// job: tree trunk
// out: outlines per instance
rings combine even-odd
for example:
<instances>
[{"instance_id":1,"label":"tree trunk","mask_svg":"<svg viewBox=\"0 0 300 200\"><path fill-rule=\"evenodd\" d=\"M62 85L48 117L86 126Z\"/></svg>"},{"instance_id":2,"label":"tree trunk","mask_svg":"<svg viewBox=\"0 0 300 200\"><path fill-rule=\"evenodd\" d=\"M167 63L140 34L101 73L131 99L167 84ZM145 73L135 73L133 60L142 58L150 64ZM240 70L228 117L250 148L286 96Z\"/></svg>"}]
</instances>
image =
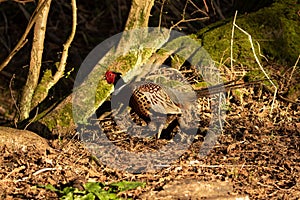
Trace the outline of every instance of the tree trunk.
<instances>
[{"instance_id":1,"label":"tree trunk","mask_svg":"<svg viewBox=\"0 0 300 200\"><path fill-rule=\"evenodd\" d=\"M31 52L31 56L29 70L26 83L24 87L20 103L20 111L19 115L20 121L27 119L32 108L32 99L37 86L41 69L42 58L46 28L48 16L51 1L48 1L48 4L44 7L42 12L41 13L39 18L37 18L34 29L34 34L32 47ZM44 2L46 0L40 0L38 6L41 6Z\"/></svg>"},{"instance_id":2,"label":"tree trunk","mask_svg":"<svg viewBox=\"0 0 300 200\"><path fill-rule=\"evenodd\" d=\"M154 4L154 0L132 0L132 3L129 15L126 23L125 30L131 30L135 28L147 27L148 25L150 14L150 12Z\"/></svg>"}]
</instances>

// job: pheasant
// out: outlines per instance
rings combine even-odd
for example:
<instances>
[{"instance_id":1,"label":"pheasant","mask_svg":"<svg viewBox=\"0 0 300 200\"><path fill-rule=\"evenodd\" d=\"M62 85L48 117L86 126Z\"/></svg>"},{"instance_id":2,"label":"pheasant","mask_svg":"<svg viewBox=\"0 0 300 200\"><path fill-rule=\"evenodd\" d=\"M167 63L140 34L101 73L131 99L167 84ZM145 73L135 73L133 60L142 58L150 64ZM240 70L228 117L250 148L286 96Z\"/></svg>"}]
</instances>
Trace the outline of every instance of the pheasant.
<instances>
[{"instance_id":1,"label":"pheasant","mask_svg":"<svg viewBox=\"0 0 300 200\"><path fill-rule=\"evenodd\" d=\"M211 94L219 93L229 89L239 88L243 87L247 85L254 84L261 81L253 81L255 82L237 84L233 81L228 82L224 84L217 85L207 88L195 91L197 95L193 96L190 92L188 92L181 94L177 91L173 91L159 84L152 82L139 82L126 84L122 78L121 73L110 71L106 71L105 78L108 84L114 84L114 94L118 103L121 101L126 105L130 105L129 106L133 112L134 112L149 125L149 124L155 117L159 119L160 116L167 116L168 118L165 125L161 124L158 128L158 131L156 139L160 138L162 130L166 128L174 121L178 120L178 116L181 116L183 109L191 102L195 101L197 97L201 97L208 96Z\"/></svg>"},{"instance_id":2,"label":"pheasant","mask_svg":"<svg viewBox=\"0 0 300 200\"><path fill-rule=\"evenodd\" d=\"M124 81L121 76L121 73L111 71L107 71L105 75L106 82L110 84L114 84L114 94L117 100L121 101L128 105L132 110L134 112L149 125L153 118L157 118L161 122L160 117L167 116L167 125L160 124L156 138L159 139L161 135L162 130L165 128L175 120L177 116L180 116L182 112L180 103L174 94L169 90L158 84L151 82L139 82L127 84Z\"/></svg>"}]
</instances>

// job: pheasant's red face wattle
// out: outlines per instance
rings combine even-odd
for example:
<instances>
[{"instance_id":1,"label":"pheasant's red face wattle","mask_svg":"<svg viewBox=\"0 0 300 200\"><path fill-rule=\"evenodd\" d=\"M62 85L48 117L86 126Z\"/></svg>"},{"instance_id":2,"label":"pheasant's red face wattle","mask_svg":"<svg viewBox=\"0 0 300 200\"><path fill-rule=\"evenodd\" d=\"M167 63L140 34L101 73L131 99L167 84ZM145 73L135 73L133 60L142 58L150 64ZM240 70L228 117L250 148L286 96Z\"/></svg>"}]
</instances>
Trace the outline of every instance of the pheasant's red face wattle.
<instances>
[{"instance_id":1,"label":"pheasant's red face wattle","mask_svg":"<svg viewBox=\"0 0 300 200\"><path fill-rule=\"evenodd\" d=\"M115 73L111 71L107 71L105 74L105 78L108 84L114 84L116 76L116 74Z\"/></svg>"}]
</instances>

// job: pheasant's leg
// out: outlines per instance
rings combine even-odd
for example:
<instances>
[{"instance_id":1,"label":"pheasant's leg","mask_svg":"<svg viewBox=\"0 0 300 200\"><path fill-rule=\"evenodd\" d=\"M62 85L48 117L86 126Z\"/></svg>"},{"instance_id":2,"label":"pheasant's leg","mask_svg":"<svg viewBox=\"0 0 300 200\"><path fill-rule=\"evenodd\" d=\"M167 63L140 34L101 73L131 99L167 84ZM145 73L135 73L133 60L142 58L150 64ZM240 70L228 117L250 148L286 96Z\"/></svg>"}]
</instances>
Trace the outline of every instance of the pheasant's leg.
<instances>
[{"instance_id":1,"label":"pheasant's leg","mask_svg":"<svg viewBox=\"0 0 300 200\"><path fill-rule=\"evenodd\" d=\"M175 120L179 117L176 115L171 115L167 116L167 118L164 124L162 123L160 124L158 130L156 139L159 139L163 130L167 129L170 125L171 124L175 121L173 120Z\"/></svg>"},{"instance_id":2,"label":"pheasant's leg","mask_svg":"<svg viewBox=\"0 0 300 200\"><path fill-rule=\"evenodd\" d=\"M164 128L164 124L160 124L158 130L156 138L156 140L160 138L161 134L161 132L162 132Z\"/></svg>"}]
</instances>

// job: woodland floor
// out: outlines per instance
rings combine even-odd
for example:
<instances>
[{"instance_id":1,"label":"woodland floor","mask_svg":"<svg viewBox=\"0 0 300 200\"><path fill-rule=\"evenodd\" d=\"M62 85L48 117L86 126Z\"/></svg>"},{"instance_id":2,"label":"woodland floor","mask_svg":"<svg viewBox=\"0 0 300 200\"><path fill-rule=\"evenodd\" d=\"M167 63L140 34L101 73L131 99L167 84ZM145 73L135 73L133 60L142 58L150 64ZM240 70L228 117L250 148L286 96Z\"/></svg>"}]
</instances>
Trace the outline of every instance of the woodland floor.
<instances>
[{"instance_id":1,"label":"woodland floor","mask_svg":"<svg viewBox=\"0 0 300 200\"><path fill-rule=\"evenodd\" d=\"M225 199L230 196L244 196L248 195L250 199L300 199L300 96L292 99L297 103L292 103L280 98L276 99L271 113L273 93L259 86L253 88L243 89L243 98L232 93L228 94L228 109L224 125L224 130L213 149L204 157L200 157L198 150L205 136L206 123L200 128L201 132L191 146L177 159L164 167L155 171L135 174L112 168L97 161L78 138L75 131L59 138L47 140L53 149L45 153L36 148L11 149L5 146L0 146L0 199L58 199L60 194L38 186L50 184L58 188L70 186L82 189L82 185L87 182L99 182L110 183L124 180L145 182L147 186L119 194L125 198L146 199ZM105 38L120 32L125 22L114 23L108 20L110 13L116 13L116 10L107 10L105 16L101 16L95 8L94 14L89 10L95 6L92 1L84 1L87 5L81 4L78 9L80 18L77 37L72 46L68 60L72 63L66 67L71 72L74 66L79 66L88 52ZM30 54L30 41L25 46L28 50L19 52L11 63L0 74L0 125L4 124L8 119L13 120L15 112L15 102L26 80L24 76L27 72ZM65 1L55 1L51 14L49 24L48 42L45 47L45 65L54 66L63 43L68 34L69 29L65 23L69 23L71 19L68 14ZM24 16L20 10L18 13L12 12L9 25L11 41L18 41L25 28ZM49 102L57 96L63 96L65 91L71 91L73 85L69 83L67 78L60 81L61 86L49 92ZM272 78L279 84L279 94L284 93L290 74L278 75L277 72L289 70L284 69L274 69ZM114 138L119 140L118 146L124 148L135 148L139 142L120 138ZM147 141L140 147L155 149L155 145L162 146L168 141L161 140L157 144ZM114 137L116 133L113 125L108 125L108 136ZM9 49L0 48L0 57L2 61ZM293 77L299 78L289 83L292 85L300 82L299 70ZM127 9L115 22L126 18ZM219 188L219 192L213 192L209 195L209 188ZM205 105L206 101L199 100L199 104ZM112 152L107 152L112 156L118 157ZM116 30L110 30L113 24ZM202 116L209 117L209 113Z\"/></svg>"},{"instance_id":2,"label":"woodland floor","mask_svg":"<svg viewBox=\"0 0 300 200\"><path fill-rule=\"evenodd\" d=\"M60 194L36 186L50 184L58 188L69 186L81 188L84 183L97 181L106 183L110 183L124 180L146 182L145 187L122 193L121 197L128 197L136 199L192 199L209 198L214 199L231 196L248 195L250 199L300 199L300 107L298 98L298 104L289 103L283 100L276 99L272 113L270 115L270 109L273 94L260 87L244 89L243 99L230 92L229 97L229 109L226 116L224 131L218 139L217 143L207 156L200 157L198 151L206 134L200 135L182 156L163 168L149 172L133 174L106 166L95 160L82 142L72 133L62 139L49 140L50 145L55 150L47 152L41 152L37 149L24 149L12 150L4 146L0 150L0 199L43 199L58 198ZM209 196L209 194L199 194L200 189L205 183L225 190ZM137 146L137 142L124 139L119 141L117 146ZM144 143L144 147L162 146L168 141L162 140L157 143ZM109 132L114 133L114 125L110 124ZM113 151L106 153L117 159Z\"/></svg>"}]
</instances>

